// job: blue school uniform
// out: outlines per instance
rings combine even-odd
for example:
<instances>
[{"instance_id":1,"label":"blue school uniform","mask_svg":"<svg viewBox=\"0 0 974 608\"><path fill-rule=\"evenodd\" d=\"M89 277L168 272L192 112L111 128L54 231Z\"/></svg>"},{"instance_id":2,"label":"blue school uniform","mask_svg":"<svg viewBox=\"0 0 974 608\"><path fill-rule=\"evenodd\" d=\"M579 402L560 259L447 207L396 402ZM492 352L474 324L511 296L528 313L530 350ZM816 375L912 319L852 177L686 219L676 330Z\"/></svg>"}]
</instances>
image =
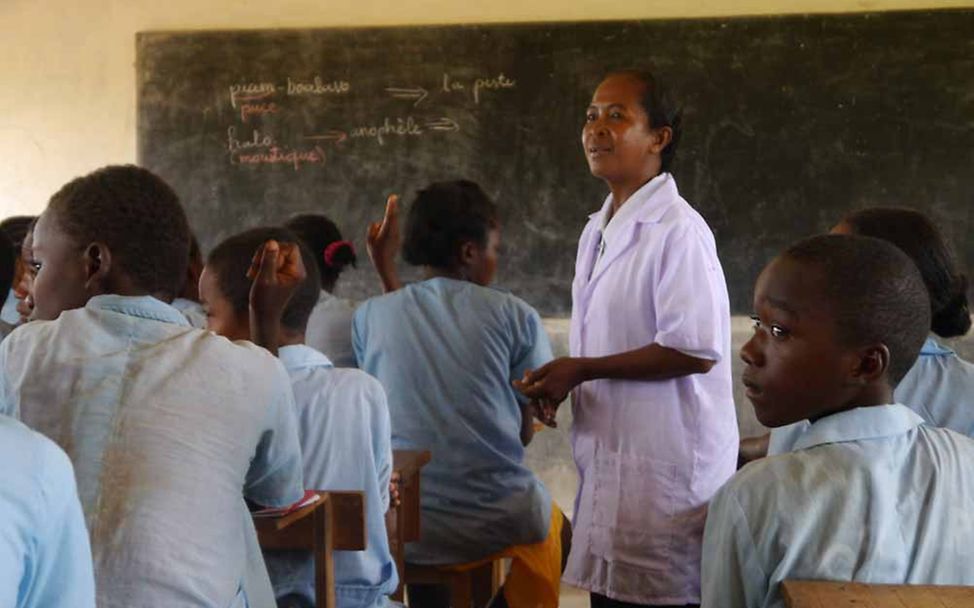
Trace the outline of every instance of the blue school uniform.
<instances>
[{"instance_id":1,"label":"blue school uniform","mask_svg":"<svg viewBox=\"0 0 974 608\"><path fill-rule=\"evenodd\" d=\"M922 417L924 421L934 426L946 428L970 437L974 437L974 364L961 359L954 351L941 345L932 337L928 337L921 349L918 359L894 390L894 400L905 405ZM771 430L768 453L772 455L790 452L798 439L810 426L807 420Z\"/></svg>"},{"instance_id":2,"label":"blue school uniform","mask_svg":"<svg viewBox=\"0 0 974 608\"><path fill-rule=\"evenodd\" d=\"M0 412L11 413L61 446L72 461L91 540L98 608L247 607L249 587L261 584L248 578L261 554L252 552L256 536L243 497L262 505L278 507L290 505L303 495L301 460L289 378L277 358L249 343L233 343L212 333L193 329L176 309L154 298L105 295L91 298L85 307L64 312L54 321L36 321L23 326L0 344ZM269 588L265 569L262 582Z\"/></svg>"},{"instance_id":3,"label":"blue school uniform","mask_svg":"<svg viewBox=\"0 0 974 608\"><path fill-rule=\"evenodd\" d=\"M716 494L709 508L703 546L702 590L704 607L734 608L784 607L779 584L787 578L893 584L974 585L974 440L954 432L925 425L921 417L901 404L850 409L818 420L799 438L792 453L769 457L748 464Z\"/></svg>"},{"instance_id":4,"label":"blue school uniform","mask_svg":"<svg viewBox=\"0 0 974 608\"><path fill-rule=\"evenodd\" d=\"M94 580L88 536L77 493L73 470L67 456L54 443L7 416L0 416L0 504L0 606L12 608L57 608L63 606L74 608L95 608Z\"/></svg>"},{"instance_id":5,"label":"blue school uniform","mask_svg":"<svg viewBox=\"0 0 974 608\"><path fill-rule=\"evenodd\" d=\"M515 296L468 282L445 278L432 278L362 303L353 321L353 343L360 368L377 377L388 393L394 449L431 450L433 460L422 470L422 539L406 546L407 561L424 564L463 563L483 558L510 546L540 542L547 536L552 504L545 487L524 464L524 448L520 443L521 411L511 380L521 378L526 369L538 367L552 359L551 348L537 312Z\"/></svg>"},{"instance_id":6,"label":"blue school uniform","mask_svg":"<svg viewBox=\"0 0 974 608\"><path fill-rule=\"evenodd\" d=\"M291 378L303 456L305 485L310 489L363 491L365 495L367 545L365 551L336 551L334 561L337 605L341 608L368 608L385 605L386 597L394 592L398 584L396 568L389 547L384 517L389 505L389 485L392 469L392 455L389 414L384 391L378 381L360 370L335 368L326 356L305 345L280 347L278 355ZM292 594L303 596L311 606L314 602L314 567L312 555L298 552L265 552L265 558L277 598Z\"/></svg>"}]
</instances>

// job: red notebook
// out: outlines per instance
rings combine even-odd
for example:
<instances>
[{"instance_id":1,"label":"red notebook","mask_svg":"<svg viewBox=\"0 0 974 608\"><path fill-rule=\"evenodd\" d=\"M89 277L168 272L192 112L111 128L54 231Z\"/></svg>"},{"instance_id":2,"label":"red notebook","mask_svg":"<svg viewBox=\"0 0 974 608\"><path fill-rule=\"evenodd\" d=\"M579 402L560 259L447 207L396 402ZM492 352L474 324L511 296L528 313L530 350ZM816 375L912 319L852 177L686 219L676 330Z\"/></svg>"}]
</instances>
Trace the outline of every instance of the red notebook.
<instances>
[{"instance_id":1,"label":"red notebook","mask_svg":"<svg viewBox=\"0 0 974 608\"><path fill-rule=\"evenodd\" d=\"M321 497L313 490L306 490L303 497L297 502L289 506L277 508L269 508L260 510L252 513L253 517L282 517L318 501Z\"/></svg>"}]
</instances>

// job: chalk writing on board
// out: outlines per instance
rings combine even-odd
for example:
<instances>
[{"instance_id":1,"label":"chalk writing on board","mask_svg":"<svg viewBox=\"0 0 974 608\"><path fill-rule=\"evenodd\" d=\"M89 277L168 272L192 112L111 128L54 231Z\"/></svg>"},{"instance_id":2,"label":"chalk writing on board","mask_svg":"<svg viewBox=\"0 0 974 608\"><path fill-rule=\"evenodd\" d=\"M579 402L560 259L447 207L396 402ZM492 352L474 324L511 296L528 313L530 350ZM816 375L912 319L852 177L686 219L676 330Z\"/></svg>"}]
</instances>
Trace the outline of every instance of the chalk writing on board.
<instances>
[{"instance_id":1,"label":"chalk writing on board","mask_svg":"<svg viewBox=\"0 0 974 608\"><path fill-rule=\"evenodd\" d=\"M326 82L319 76L315 76L311 82L301 82L288 77L287 80L287 96L307 95L348 94L351 90L351 84L347 81L341 80L337 80Z\"/></svg>"},{"instance_id":2,"label":"chalk writing on board","mask_svg":"<svg viewBox=\"0 0 974 608\"><path fill-rule=\"evenodd\" d=\"M234 83L229 86L229 95L231 106L236 109L238 102L250 103L266 100L279 92L283 92L288 96L305 96L344 95L349 93L352 88L350 82L343 80L326 81L319 76L315 76L309 81L302 81L288 77L285 85L267 81Z\"/></svg>"},{"instance_id":3,"label":"chalk writing on board","mask_svg":"<svg viewBox=\"0 0 974 608\"><path fill-rule=\"evenodd\" d=\"M458 131L460 127L458 123L447 117L443 117L427 121L424 126L428 129L435 131Z\"/></svg>"},{"instance_id":4,"label":"chalk writing on board","mask_svg":"<svg viewBox=\"0 0 974 608\"><path fill-rule=\"evenodd\" d=\"M413 106L416 107L428 96L428 91L422 87L388 87L384 90L392 97L397 99L414 100Z\"/></svg>"},{"instance_id":5,"label":"chalk writing on board","mask_svg":"<svg viewBox=\"0 0 974 608\"><path fill-rule=\"evenodd\" d=\"M245 102L240 105L240 117L242 122L247 122L252 117L260 117L269 114L279 113L280 107L276 102L265 102L259 103Z\"/></svg>"},{"instance_id":6,"label":"chalk writing on board","mask_svg":"<svg viewBox=\"0 0 974 608\"><path fill-rule=\"evenodd\" d=\"M344 131L333 129L318 135L307 135L303 137L303 139L317 141L334 141L336 145L341 143L347 139L348 134Z\"/></svg>"},{"instance_id":7,"label":"chalk writing on board","mask_svg":"<svg viewBox=\"0 0 974 608\"><path fill-rule=\"evenodd\" d=\"M479 105L482 91L495 90L511 89L516 87L517 81L507 77L503 72L496 76L475 78L469 83L454 79L449 73L444 73L441 84L440 91L444 93L457 93L470 91L475 104Z\"/></svg>"},{"instance_id":8,"label":"chalk writing on board","mask_svg":"<svg viewBox=\"0 0 974 608\"><path fill-rule=\"evenodd\" d=\"M277 90L277 85L272 82L248 82L246 83L237 83L229 85L229 94L231 106L236 109L238 101L251 101L264 99L275 94Z\"/></svg>"},{"instance_id":9,"label":"chalk writing on board","mask_svg":"<svg viewBox=\"0 0 974 608\"><path fill-rule=\"evenodd\" d=\"M297 149L279 145L271 135L264 133L257 129L253 129L249 139L240 139L236 127L231 126L227 130L227 147L230 163L234 165L290 165L296 171L308 164L324 164L326 159L324 151L317 144L310 148L304 149Z\"/></svg>"},{"instance_id":10,"label":"chalk writing on board","mask_svg":"<svg viewBox=\"0 0 974 608\"><path fill-rule=\"evenodd\" d=\"M404 137L413 136L418 136L423 134L423 130L415 118L410 116L393 119L386 117L380 125L370 125L354 127L350 131L351 138L373 138L382 146L385 142L385 138L392 136Z\"/></svg>"}]
</instances>

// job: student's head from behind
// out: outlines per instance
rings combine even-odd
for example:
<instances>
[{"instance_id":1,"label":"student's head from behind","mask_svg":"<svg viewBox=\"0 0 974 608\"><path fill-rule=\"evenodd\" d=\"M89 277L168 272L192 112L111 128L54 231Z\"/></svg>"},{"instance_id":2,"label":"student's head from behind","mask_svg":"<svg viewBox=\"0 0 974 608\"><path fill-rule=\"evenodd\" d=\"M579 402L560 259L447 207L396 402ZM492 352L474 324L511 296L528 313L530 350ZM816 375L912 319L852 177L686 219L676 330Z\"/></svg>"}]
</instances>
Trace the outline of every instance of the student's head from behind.
<instances>
[{"instance_id":1,"label":"student's head from behind","mask_svg":"<svg viewBox=\"0 0 974 608\"><path fill-rule=\"evenodd\" d=\"M740 351L745 364L743 381L759 421L766 426L775 427L856 407L889 403L893 389L913 364L925 338L930 320L929 304L920 274L907 255L888 242L868 237L837 235L822 235L799 242L772 261L758 277L754 295L755 333Z\"/></svg>"},{"instance_id":2,"label":"student's head from behind","mask_svg":"<svg viewBox=\"0 0 974 608\"><path fill-rule=\"evenodd\" d=\"M296 234L313 255L315 264L307 269L317 268L322 288L329 292L333 291L340 275L347 266L355 266L357 259L353 244L343 238L336 224L324 215L316 214L303 214L292 217L283 226Z\"/></svg>"},{"instance_id":3,"label":"student's head from behind","mask_svg":"<svg viewBox=\"0 0 974 608\"><path fill-rule=\"evenodd\" d=\"M971 326L971 322L967 291L968 284L967 277L959 271L956 258L949 244L935 224L920 212L908 208L876 207L856 211L846 216L831 232L841 234L855 234L877 238L890 242L906 253L918 267L929 294L932 318L930 330L944 338L966 335Z\"/></svg>"},{"instance_id":4,"label":"student's head from behind","mask_svg":"<svg viewBox=\"0 0 974 608\"><path fill-rule=\"evenodd\" d=\"M184 283L177 297L196 302L199 302L198 283L204 266L204 262L200 246L195 235L191 234L190 239L189 262L187 268Z\"/></svg>"},{"instance_id":5,"label":"student's head from behind","mask_svg":"<svg viewBox=\"0 0 974 608\"><path fill-rule=\"evenodd\" d=\"M435 273L451 276L485 286L491 283L496 272L500 234L500 224L496 206L477 184L466 180L433 183L418 192L407 214L402 250L404 259L412 265L429 267Z\"/></svg>"},{"instance_id":6,"label":"student's head from behind","mask_svg":"<svg viewBox=\"0 0 974 608\"><path fill-rule=\"evenodd\" d=\"M14 244L4 231L0 231L0 294L6 294L10 289L14 282L16 269L16 249Z\"/></svg>"},{"instance_id":7,"label":"student's head from behind","mask_svg":"<svg viewBox=\"0 0 974 608\"><path fill-rule=\"evenodd\" d=\"M209 254L199 282L199 291L202 303L207 316L207 328L232 340L250 340L249 309L249 297L252 281L246 276L256 253L266 241L273 240L283 243L296 243L300 246L302 261L306 268L312 268L312 254L294 233L284 228L272 227L262 227L249 230L231 237L218 244ZM300 341L320 292L320 281L315 273L309 271L305 280L292 295L282 315L281 324L283 342L292 343Z\"/></svg>"},{"instance_id":8,"label":"student's head from behind","mask_svg":"<svg viewBox=\"0 0 974 608\"><path fill-rule=\"evenodd\" d=\"M673 102L661 82L648 70L628 69L610 72L598 86L587 110L582 135L582 144L592 174L610 183L631 183L638 185L650 179L659 173L671 170L682 131L682 112Z\"/></svg>"},{"instance_id":9,"label":"student's head from behind","mask_svg":"<svg viewBox=\"0 0 974 608\"><path fill-rule=\"evenodd\" d=\"M62 311L83 307L91 297L103 294L150 295L167 302L173 299L185 276L190 237L186 217L175 193L162 179L145 169L133 166L109 166L69 182L54 195L34 227L32 249L36 272L33 289L35 319L55 319Z\"/></svg>"}]
</instances>

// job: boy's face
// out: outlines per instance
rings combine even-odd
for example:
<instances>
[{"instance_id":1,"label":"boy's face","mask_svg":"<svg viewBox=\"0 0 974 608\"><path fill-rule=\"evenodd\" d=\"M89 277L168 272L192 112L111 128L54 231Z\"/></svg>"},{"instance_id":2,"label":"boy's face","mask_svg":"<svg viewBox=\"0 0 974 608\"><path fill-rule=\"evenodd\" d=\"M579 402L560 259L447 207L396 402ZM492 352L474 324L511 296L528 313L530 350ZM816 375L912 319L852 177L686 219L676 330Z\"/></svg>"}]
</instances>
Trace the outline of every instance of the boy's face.
<instances>
[{"instance_id":1,"label":"boy's face","mask_svg":"<svg viewBox=\"0 0 974 608\"><path fill-rule=\"evenodd\" d=\"M84 249L61 230L51 211L45 211L38 220L33 231L31 252L34 265L33 295L34 307L32 319L51 320L58 318L62 311L84 307L91 294L89 288L90 275Z\"/></svg>"},{"instance_id":2,"label":"boy's face","mask_svg":"<svg viewBox=\"0 0 974 608\"><path fill-rule=\"evenodd\" d=\"M200 302L206 314L207 322L207 329L232 340L250 340L250 335L249 319L247 314L240 315L234 309L231 302L224 295L219 287L216 275L209 266L205 266L199 278L199 288Z\"/></svg>"},{"instance_id":3,"label":"boy's face","mask_svg":"<svg viewBox=\"0 0 974 608\"><path fill-rule=\"evenodd\" d=\"M742 379L759 421L767 427L778 427L809 418L813 419L850 407L860 385L854 381L860 355L856 349L845 347L840 343L830 305L824 295L824 275L821 269L780 256L769 264L758 278L754 296L755 333L740 351L745 365Z\"/></svg>"}]
</instances>

